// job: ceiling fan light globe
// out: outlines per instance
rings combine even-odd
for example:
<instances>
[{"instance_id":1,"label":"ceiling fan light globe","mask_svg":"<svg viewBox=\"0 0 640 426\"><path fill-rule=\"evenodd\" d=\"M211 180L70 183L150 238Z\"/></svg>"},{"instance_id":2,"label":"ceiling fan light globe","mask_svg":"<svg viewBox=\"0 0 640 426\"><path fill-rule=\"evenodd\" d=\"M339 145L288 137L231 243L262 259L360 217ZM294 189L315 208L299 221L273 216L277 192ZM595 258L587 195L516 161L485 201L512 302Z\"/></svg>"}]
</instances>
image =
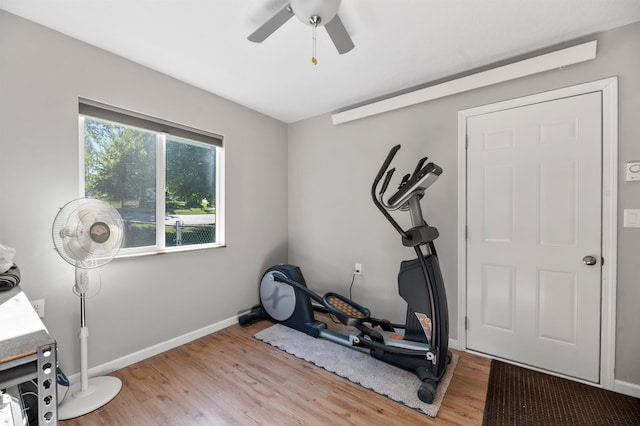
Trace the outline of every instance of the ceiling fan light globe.
<instances>
[{"instance_id":1,"label":"ceiling fan light globe","mask_svg":"<svg viewBox=\"0 0 640 426\"><path fill-rule=\"evenodd\" d=\"M320 18L319 26L324 25L332 20L337 15L341 0L291 0L290 3L294 13L299 20L309 26L313 25L311 19L314 15Z\"/></svg>"}]
</instances>

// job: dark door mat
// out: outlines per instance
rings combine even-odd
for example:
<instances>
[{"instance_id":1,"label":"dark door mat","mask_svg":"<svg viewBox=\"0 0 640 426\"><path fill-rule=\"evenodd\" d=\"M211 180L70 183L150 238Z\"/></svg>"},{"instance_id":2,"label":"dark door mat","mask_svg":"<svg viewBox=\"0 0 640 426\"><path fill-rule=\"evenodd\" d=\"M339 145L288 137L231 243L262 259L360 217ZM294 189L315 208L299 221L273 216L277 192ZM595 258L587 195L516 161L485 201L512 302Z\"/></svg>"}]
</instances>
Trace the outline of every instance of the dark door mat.
<instances>
[{"instance_id":1,"label":"dark door mat","mask_svg":"<svg viewBox=\"0 0 640 426\"><path fill-rule=\"evenodd\" d=\"M483 426L507 425L640 425L640 399L520 367L492 359L483 422Z\"/></svg>"}]
</instances>

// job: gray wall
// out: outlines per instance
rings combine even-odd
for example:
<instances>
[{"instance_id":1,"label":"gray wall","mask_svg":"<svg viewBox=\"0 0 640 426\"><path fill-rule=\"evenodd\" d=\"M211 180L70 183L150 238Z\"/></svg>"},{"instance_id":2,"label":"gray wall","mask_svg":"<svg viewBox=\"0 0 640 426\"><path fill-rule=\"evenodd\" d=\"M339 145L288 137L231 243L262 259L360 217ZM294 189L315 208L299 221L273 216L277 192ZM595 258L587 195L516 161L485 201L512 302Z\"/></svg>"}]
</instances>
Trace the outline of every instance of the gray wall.
<instances>
[{"instance_id":1,"label":"gray wall","mask_svg":"<svg viewBox=\"0 0 640 426\"><path fill-rule=\"evenodd\" d=\"M71 291L74 280L73 268L56 255L51 240L51 225L59 207L80 195L79 180L78 97L85 97L223 135L226 158L226 248L213 249L115 260L101 269L102 288L100 294L88 300L89 350L90 368L231 317L257 301L257 283L261 273L269 265L287 257L287 170L271 166L287 159L287 125L116 56L0 10L0 243L17 249L16 261L23 274L22 288L29 298L46 300L45 324L58 341L61 366L69 374L79 371L78 298Z\"/></svg>"},{"instance_id":2,"label":"gray wall","mask_svg":"<svg viewBox=\"0 0 640 426\"><path fill-rule=\"evenodd\" d=\"M354 299L372 308L376 315L403 321L404 307L395 288L399 260L412 257L412 251L401 247L397 234L375 209L368 195L371 181L390 146L400 142L403 146L395 163L399 170L411 170L417 157L426 154L446 170L422 203L427 219L441 231L438 247L449 297L452 337L456 339L457 261L457 114L458 110L616 75L619 79L619 222L624 208L640 208L640 183L624 183L622 166L628 161L640 159L640 119L640 23L599 35L598 57L593 61L333 127L328 114L288 126L113 55L7 13L0 10L0 243L17 248L16 260L23 273L22 287L31 299L46 298L46 325L59 341L62 368L71 373L79 370L77 334L78 300L71 292L74 271L54 252L50 236L51 223L60 206L79 195L77 111L78 97L87 97L225 135L227 198L227 248L117 260L101 269L103 285L99 295L89 299L90 366L98 365L233 316L256 301L256 280L269 264L287 261L301 265L310 287L347 293L354 262L363 263L363 275L354 281ZM619 228L616 379L640 385L637 355L640 351L639 267L634 255L640 252L640 230ZM273 168L271 164L286 164L290 167Z\"/></svg>"},{"instance_id":3,"label":"gray wall","mask_svg":"<svg viewBox=\"0 0 640 426\"><path fill-rule=\"evenodd\" d=\"M439 228L441 237L436 241L448 293L452 338L457 338L457 112L464 109L613 76L619 76L619 200L616 379L640 385L638 358L640 351L640 308L639 263L636 258L640 250L640 229L622 229L622 209L640 207L640 183L625 183L623 167L627 161L640 158L640 22L598 35L598 56L593 61L453 96L336 126L332 125L328 114L289 125L289 261L302 267L308 284L321 291L348 291L353 263L363 263L363 276L356 278L353 292L355 300L371 308L375 315L402 321L405 306L397 294L396 279L399 260L413 257L413 250L402 247L398 235L377 211L370 200L369 191L373 178L390 147L398 143L403 144L395 164L401 174L411 172L418 157L426 154L444 169L443 175L429 191L422 205L428 222Z\"/></svg>"}]
</instances>

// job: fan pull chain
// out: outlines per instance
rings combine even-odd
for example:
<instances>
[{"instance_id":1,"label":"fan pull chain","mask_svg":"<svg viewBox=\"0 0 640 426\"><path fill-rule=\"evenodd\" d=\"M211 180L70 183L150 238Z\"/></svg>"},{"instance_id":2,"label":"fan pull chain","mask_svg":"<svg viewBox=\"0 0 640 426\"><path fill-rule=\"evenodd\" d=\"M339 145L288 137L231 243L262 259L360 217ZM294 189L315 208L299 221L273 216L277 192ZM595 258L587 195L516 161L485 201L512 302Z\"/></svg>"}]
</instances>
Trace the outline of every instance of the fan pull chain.
<instances>
[{"instance_id":1,"label":"fan pull chain","mask_svg":"<svg viewBox=\"0 0 640 426\"><path fill-rule=\"evenodd\" d=\"M321 19L317 16L313 16L310 18L310 22L312 25L312 53L313 51L311 62L315 65L317 65L316 50L316 34L317 26Z\"/></svg>"}]
</instances>

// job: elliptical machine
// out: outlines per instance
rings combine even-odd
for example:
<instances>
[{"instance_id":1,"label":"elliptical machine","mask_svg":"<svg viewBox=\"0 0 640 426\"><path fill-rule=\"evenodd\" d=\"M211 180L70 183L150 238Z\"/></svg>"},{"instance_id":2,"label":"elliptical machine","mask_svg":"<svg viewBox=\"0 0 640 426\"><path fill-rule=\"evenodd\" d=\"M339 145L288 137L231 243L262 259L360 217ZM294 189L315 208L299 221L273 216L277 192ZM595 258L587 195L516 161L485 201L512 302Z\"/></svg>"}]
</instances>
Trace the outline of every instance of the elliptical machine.
<instances>
[{"instance_id":1,"label":"elliptical machine","mask_svg":"<svg viewBox=\"0 0 640 426\"><path fill-rule=\"evenodd\" d=\"M413 247L417 256L414 260L402 261L398 278L399 295L408 303L405 324L393 324L387 320L372 318L368 309L337 293L327 293L323 297L308 289L300 268L293 265L276 265L265 271L260 283L260 304L238 319L243 326L259 319L269 319L305 333L314 337L319 337L366 353L379 360L415 373L422 382L417 392L419 399L427 403L433 402L437 387L451 359L451 354L448 349L448 311L445 291L434 243L439 234L437 229L428 225L423 217L420 202L427 188L434 183L442 172L440 167L432 163L425 164L427 157L420 159L413 173L404 176L396 192L384 202L384 195L396 169L388 169L401 145L397 145L390 150L372 185L371 194L374 203L401 236L404 247ZM314 310L320 310L331 314L343 324L354 327L354 331L348 335L327 329L327 324L314 318ZM388 212L393 210L409 211L413 227L405 231ZM378 187L384 174L384 181L379 192Z\"/></svg>"}]
</instances>

